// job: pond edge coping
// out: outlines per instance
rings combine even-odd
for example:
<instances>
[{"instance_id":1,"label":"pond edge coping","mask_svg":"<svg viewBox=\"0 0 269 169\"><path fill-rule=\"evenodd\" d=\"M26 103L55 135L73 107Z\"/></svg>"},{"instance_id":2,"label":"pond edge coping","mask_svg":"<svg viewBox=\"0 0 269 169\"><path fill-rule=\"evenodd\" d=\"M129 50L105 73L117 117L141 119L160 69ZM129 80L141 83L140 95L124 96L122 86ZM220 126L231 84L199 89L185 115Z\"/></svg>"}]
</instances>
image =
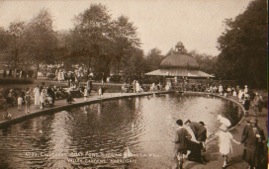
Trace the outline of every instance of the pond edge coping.
<instances>
[{"instance_id":1,"label":"pond edge coping","mask_svg":"<svg viewBox=\"0 0 269 169\"><path fill-rule=\"evenodd\" d=\"M157 94L161 94L176 93L178 92L172 91L165 91L161 92L154 92L133 94L121 96L112 96L105 98L101 99L97 99L99 98L93 100L69 104L68 104L61 106L56 107L52 107L48 109L36 111L36 112L18 117L13 119L0 122L0 129L10 126L10 125L18 123L32 118L38 116L47 114L51 114L56 112L71 108L90 104L99 103L103 101L115 100L118 99L125 98L138 97L152 95ZM226 97L211 93L197 92L186 91L182 94L193 94L204 95L208 95L221 98L232 102L238 105L244 112L244 108L243 105L236 101L232 99ZM240 120L236 125L232 126L229 130L230 131L234 130L237 126L241 124L244 118L244 116L242 116ZM207 140L207 143L212 141L213 140L218 136L214 135Z\"/></svg>"},{"instance_id":2,"label":"pond edge coping","mask_svg":"<svg viewBox=\"0 0 269 169\"><path fill-rule=\"evenodd\" d=\"M91 104L98 103L105 101L114 100L118 99L125 98L139 97L152 95L157 94L163 94L174 93L174 91L164 91L160 92L152 92L134 93L136 94L131 93L127 95L122 96L120 92L119 95L120 96L109 96L105 98L99 99L97 95L97 98L93 100L87 101L76 102L71 104L65 103L67 104L55 107L49 107L48 109L38 110L34 112L29 114L25 114L19 117L17 117L13 119L2 121L0 123L0 129L4 128L17 123L30 119L37 116L51 114L60 111L68 109L75 107Z\"/></svg>"}]
</instances>

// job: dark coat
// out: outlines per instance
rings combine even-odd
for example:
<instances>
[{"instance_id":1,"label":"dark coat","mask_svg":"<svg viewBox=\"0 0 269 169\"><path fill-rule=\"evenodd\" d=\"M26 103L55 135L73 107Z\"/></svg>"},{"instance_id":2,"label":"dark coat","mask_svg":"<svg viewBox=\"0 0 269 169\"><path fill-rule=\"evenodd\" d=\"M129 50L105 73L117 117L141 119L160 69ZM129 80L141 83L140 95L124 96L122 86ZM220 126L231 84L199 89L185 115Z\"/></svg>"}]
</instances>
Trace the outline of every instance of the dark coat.
<instances>
[{"instance_id":1,"label":"dark coat","mask_svg":"<svg viewBox=\"0 0 269 169\"><path fill-rule=\"evenodd\" d=\"M180 151L186 154L188 148L189 140L191 139L191 135L189 133L186 129L182 127L183 128L179 128L176 130L175 137L175 148L176 152L180 152Z\"/></svg>"},{"instance_id":2,"label":"dark coat","mask_svg":"<svg viewBox=\"0 0 269 169\"><path fill-rule=\"evenodd\" d=\"M244 106L243 104L245 110L249 110L250 106L250 100L245 100L244 102Z\"/></svg>"},{"instance_id":3,"label":"dark coat","mask_svg":"<svg viewBox=\"0 0 269 169\"><path fill-rule=\"evenodd\" d=\"M205 141L207 137L206 134L207 136L207 129L201 124L197 122L191 122L190 124L190 128L191 128L198 142L199 141Z\"/></svg>"},{"instance_id":4,"label":"dark coat","mask_svg":"<svg viewBox=\"0 0 269 169\"><path fill-rule=\"evenodd\" d=\"M244 143L246 149L245 150L244 160L251 166L258 168L262 163L262 158L264 158L264 144L265 136L263 130L259 127L258 126L256 131L253 130L253 127L249 126L251 127L245 127L245 129L244 129L241 142ZM260 136L260 138L257 137L257 134L261 135Z\"/></svg>"}]
</instances>

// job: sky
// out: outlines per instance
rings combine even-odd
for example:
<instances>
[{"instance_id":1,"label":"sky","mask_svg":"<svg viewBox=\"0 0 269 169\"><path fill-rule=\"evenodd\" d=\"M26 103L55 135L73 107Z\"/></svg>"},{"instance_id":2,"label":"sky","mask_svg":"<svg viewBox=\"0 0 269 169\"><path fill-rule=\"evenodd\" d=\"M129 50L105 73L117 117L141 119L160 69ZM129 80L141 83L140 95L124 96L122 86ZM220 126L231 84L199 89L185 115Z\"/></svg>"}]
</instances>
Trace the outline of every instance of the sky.
<instances>
[{"instance_id":1,"label":"sky","mask_svg":"<svg viewBox=\"0 0 269 169\"><path fill-rule=\"evenodd\" d=\"M199 53L203 53L215 56L219 54L217 47L217 40L225 29L225 25L223 21L227 18L233 18L245 11L248 5L251 0L12 0L10 1L0 0L0 27L8 28L9 22L24 21L28 22L39 13L41 9L48 9L53 17L55 30L66 30L74 27L73 21L74 17L88 8L94 3L101 3L106 5L113 19L122 15L127 16L137 29L138 36L141 40L141 47L146 55L152 48L157 48L161 50L162 54L166 54L169 50L175 46L180 40L188 51L195 50Z\"/></svg>"}]
</instances>

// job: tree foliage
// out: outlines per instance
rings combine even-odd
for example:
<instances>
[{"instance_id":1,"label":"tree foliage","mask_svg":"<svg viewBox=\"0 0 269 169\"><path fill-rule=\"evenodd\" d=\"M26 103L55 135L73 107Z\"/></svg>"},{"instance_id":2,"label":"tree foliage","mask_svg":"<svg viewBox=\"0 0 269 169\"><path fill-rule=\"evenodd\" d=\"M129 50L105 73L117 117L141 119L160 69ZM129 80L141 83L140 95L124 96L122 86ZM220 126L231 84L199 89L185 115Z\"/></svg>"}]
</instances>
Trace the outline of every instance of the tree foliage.
<instances>
[{"instance_id":1,"label":"tree foliage","mask_svg":"<svg viewBox=\"0 0 269 169\"><path fill-rule=\"evenodd\" d=\"M132 57L134 55L129 51L135 51L136 47L139 47L140 41L137 37L136 29L126 16L119 16L116 20L113 20L108 12L106 6L99 4L92 4L90 7L75 17L75 28L71 31L71 35L69 38L69 46L71 50L71 54L70 57L75 56L78 58L78 63L86 66L87 68L99 73L103 72L107 76L111 67L113 67L118 74L120 70L125 71L123 62L124 58L125 60Z\"/></svg>"},{"instance_id":2,"label":"tree foliage","mask_svg":"<svg viewBox=\"0 0 269 169\"><path fill-rule=\"evenodd\" d=\"M9 67L7 68L12 69L16 71L17 68L22 68L24 65L24 57L23 53L24 51L23 44L25 43L22 38L24 32L25 26L25 22L21 22L17 21L19 22L11 22L7 30L3 29L5 28L0 29L0 36L1 40L0 45L1 57L5 63ZM16 72L14 75L16 76Z\"/></svg>"},{"instance_id":3,"label":"tree foliage","mask_svg":"<svg viewBox=\"0 0 269 169\"><path fill-rule=\"evenodd\" d=\"M218 47L221 52L218 59L217 64L217 76L227 79L235 79L239 80L243 84L248 84L254 87L266 87L267 71L267 30L268 32L267 24L267 4L265 0L255 0L250 3L245 12L239 15L234 19L229 19L225 20L226 25L227 27L225 31L218 39Z\"/></svg>"},{"instance_id":4,"label":"tree foliage","mask_svg":"<svg viewBox=\"0 0 269 169\"><path fill-rule=\"evenodd\" d=\"M112 55L115 57L113 57L113 61L112 63L114 67L117 70L117 74L124 66L121 60L125 57L128 57L129 55L128 50L129 52L131 48L135 48L140 46L140 40L137 36L137 31L136 33L137 28L134 26L132 22L129 22L129 18L125 16L122 15L112 22L113 26L113 51Z\"/></svg>"},{"instance_id":5,"label":"tree foliage","mask_svg":"<svg viewBox=\"0 0 269 169\"><path fill-rule=\"evenodd\" d=\"M46 63L54 63L54 57L53 53L57 47L57 40L56 33L53 28L53 22L51 14L47 10L43 9L44 10L41 10L39 14L31 20L29 24L27 25L25 33L25 39L27 40L27 44L25 46L29 55L29 59L35 63L35 64Z\"/></svg>"},{"instance_id":6,"label":"tree foliage","mask_svg":"<svg viewBox=\"0 0 269 169\"><path fill-rule=\"evenodd\" d=\"M158 69L161 62L164 58L164 56L162 55L160 50L156 48L154 48L150 50L145 59L146 61L147 68L146 71L148 72Z\"/></svg>"},{"instance_id":7,"label":"tree foliage","mask_svg":"<svg viewBox=\"0 0 269 169\"><path fill-rule=\"evenodd\" d=\"M215 56L213 56L205 54L200 54L195 51L191 51L187 53L194 58L195 58L195 59L198 63L200 67L200 70L205 72L209 74L215 74L216 70L216 63L218 58Z\"/></svg>"},{"instance_id":8,"label":"tree foliage","mask_svg":"<svg viewBox=\"0 0 269 169\"><path fill-rule=\"evenodd\" d=\"M89 8L75 17L75 28L72 30L70 39L71 41L71 45L70 47L72 51L72 55L76 55L82 63L86 64L88 68L92 67L98 71L103 69L103 67L107 65L110 59L109 56L109 49L111 42L111 16L108 14L106 6L99 4L92 4ZM106 58L106 60L102 59Z\"/></svg>"},{"instance_id":9,"label":"tree foliage","mask_svg":"<svg viewBox=\"0 0 269 169\"><path fill-rule=\"evenodd\" d=\"M33 18L28 24L25 29L25 32L23 36L25 42L24 47L26 51L27 57L27 61L31 63L32 64L36 65L37 73L39 70L39 64L54 64L55 62L55 57L54 53L57 48L57 44L58 42L57 38L56 33L53 28L53 20L51 15L49 11L44 9L38 13L38 15ZM35 77L37 77L37 74L35 74Z\"/></svg>"}]
</instances>

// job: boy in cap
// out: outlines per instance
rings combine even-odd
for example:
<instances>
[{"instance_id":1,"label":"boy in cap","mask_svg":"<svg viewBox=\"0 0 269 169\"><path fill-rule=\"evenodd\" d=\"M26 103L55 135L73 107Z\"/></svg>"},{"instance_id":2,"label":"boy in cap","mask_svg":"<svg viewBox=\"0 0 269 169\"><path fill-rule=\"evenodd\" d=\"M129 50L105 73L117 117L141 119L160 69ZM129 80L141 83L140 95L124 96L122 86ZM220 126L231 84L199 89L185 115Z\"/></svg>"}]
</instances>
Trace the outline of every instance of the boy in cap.
<instances>
[{"instance_id":1,"label":"boy in cap","mask_svg":"<svg viewBox=\"0 0 269 169\"><path fill-rule=\"evenodd\" d=\"M177 169L179 167L181 169L182 169L183 165L183 158L187 153L188 145L190 138L191 140L191 135L189 133L183 126L183 121L180 119L179 119L175 122L178 124L178 128L176 129L175 138L174 143L175 141L175 158L174 158L176 163L173 169ZM179 165L178 161L179 159L180 163Z\"/></svg>"}]
</instances>

